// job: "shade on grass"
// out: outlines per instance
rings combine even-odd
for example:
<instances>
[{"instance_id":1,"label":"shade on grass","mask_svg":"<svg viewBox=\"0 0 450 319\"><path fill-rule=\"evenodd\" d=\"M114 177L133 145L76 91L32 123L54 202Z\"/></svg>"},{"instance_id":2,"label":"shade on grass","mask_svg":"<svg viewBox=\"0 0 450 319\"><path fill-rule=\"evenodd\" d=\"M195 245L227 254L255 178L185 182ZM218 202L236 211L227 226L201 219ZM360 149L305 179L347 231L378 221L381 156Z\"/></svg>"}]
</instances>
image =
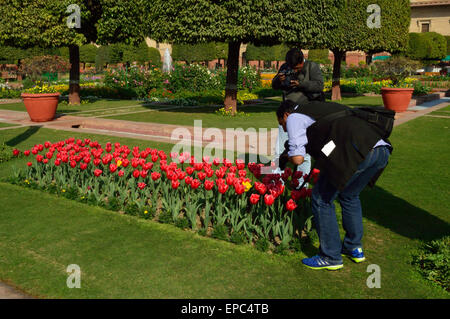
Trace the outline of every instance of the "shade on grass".
<instances>
[{"instance_id":1,"label":"shade on grass","mask_svg":"<svg viewBox=\"0 0 450 319\"><path fill-rule=\"evenodd\" d=\"M90 298L448 298L448 294L428 283L416 273L410 264L410 254L418 246L419 241L439 238L450 232L448 211L445 204L449 194L449 177L447 168L448 150L448 119L420 118L395 128L391 141L395 148L388 167L374 190L365 190L362 195L365 229L364 246L368 262L358 265L344 259L344 268L339 272L313 271L300 265L300 258L314 254L317 247L303 247L303 251L290 256L268 255L247 246L240 246L199 236L173 227L118 214L40 192L0 183L0 279L14 284L34 295L45 297ZM33 134L15 138L24 129L8 130L8 136L0 135L0 141L12 141L22 148L31 146L39 142L70 137L74 133L41 129ZM78 264L81 268L81 289L68 289L66 267L70 264ZM381 270L381 289L369 289L365 283L370 274L366 272L368 264L378 264ZM9 174L11 162L0 166L1 176ZM120 139L122 143L137 144L135 140ZM115 137L102 139L115 141ZM151 146L149 142L141 143Z\"/></svg>"}]
</instances>

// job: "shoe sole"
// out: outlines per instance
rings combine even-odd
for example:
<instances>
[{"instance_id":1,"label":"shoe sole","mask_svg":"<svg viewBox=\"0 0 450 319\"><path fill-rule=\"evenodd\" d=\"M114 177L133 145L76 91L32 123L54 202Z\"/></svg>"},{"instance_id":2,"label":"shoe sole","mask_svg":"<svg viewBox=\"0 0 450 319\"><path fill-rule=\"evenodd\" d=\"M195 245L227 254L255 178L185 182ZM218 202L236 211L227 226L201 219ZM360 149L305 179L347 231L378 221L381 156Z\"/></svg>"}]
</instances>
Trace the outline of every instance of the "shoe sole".
<instances>
[{"instance_id":1,"label":"shoe sole","mask_svg":"<svg viewBox=\"0 0 450 319\"><path fill-rule=\"evenodd\" d=\"M341 265L328 266L320 267L315 267L309 266L305 264L302 264L306 267L310 269L317 270L324 270L324 269L332 271L338 270L343 268L343 264Z\"/></svg>"},{"instance_id":2,"label":"shoe sole","mask_svg":"<svg viewBox=\"0 0 450 319\"><path fill-rule=\"evenodd\" d=\"M347 257L352 260L352 261L356 263L360 263L366 260L366 258L365 257L359 258L353 257L348 255L342 254L341 254L342 256Z\"/></svg>"}]
</instances>

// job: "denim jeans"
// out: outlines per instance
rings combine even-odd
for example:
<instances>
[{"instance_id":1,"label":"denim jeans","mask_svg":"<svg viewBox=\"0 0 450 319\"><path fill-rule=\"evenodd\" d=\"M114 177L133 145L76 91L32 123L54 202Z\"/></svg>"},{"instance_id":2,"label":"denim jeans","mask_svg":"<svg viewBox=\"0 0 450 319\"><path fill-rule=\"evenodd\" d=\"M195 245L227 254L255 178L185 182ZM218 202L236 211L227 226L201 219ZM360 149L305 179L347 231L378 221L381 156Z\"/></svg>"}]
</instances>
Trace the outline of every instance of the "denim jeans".
<instances>
[{"instance_id":1,"label":"denim jeans","mask_svg":"<svg viewBox=\"0 0 450 319\"><path fill-rule=\"evenodd\" d=\"M321 174L315 186L312 191L312 196L311 200L315 226L319 237L320 244L319 255L326 260L332 263L342 263L342 259L341 252L349 252L356 248L362 248L363 227L362 218L362 211L359 197L360 193L378 171L386 166L389 158L390 153L387 147L383 146L376 148L369 152L365 159L360 165L343 190L339 192L328 180L326 174ZM342 210L342 222L345 233L345 237L342 243L340 238L339 227L336 218L334 202L336 198L339 200Z\"/></svg>"},{"instance_id":2,"label":"denim jeans","mask_svg":"<svg viewBox=\"0 0 450 319\"><path fill-rule=\"evenodd\" d=\"M284 151L284 145L285 143L288 139L288 133L284 131L284 130L281 125L280 127L279 125L278 139L277 140L275 152L275 157L278 158L280 154ZM305 174L309 174L311 169L311 158L309 154L305 154L304 158L304 162L300 165L297 166L297 171L301 171L305 176ZM300 186L303 182L303 177L299 179L299 184ZM281 170L277 169L274 173L281 173ZM306 182L305 187L309 186Z\"/></svg>"}]
</instances>

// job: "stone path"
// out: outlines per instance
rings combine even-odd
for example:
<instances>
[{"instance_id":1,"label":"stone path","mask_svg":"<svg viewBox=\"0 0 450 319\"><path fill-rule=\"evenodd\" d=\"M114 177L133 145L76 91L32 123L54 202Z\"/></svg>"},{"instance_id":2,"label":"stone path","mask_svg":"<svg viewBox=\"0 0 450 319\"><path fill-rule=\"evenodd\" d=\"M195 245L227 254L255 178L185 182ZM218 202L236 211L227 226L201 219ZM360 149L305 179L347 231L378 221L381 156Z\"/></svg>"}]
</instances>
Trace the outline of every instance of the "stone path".
<instances>
[{"instance_id":1,"label":"stone path","mask_svg":"<svg viewBox=\"0 0 450 319\"><path fill-rule=\"evenodd\" d=\"M0 299L33 299L32 297L21 292L1 282L0 283Z\"/></svg>"}]
</instances>

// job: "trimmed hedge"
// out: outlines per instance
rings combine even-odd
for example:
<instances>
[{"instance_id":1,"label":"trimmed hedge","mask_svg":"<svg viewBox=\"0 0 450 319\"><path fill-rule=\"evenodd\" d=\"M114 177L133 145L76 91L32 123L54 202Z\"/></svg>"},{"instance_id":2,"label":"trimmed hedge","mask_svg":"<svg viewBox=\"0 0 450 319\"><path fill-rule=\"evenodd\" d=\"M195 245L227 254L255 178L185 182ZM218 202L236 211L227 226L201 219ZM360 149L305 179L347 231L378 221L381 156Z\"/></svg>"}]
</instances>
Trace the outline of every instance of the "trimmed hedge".
<instances>
[{"instance_id":1,"label":"trimmed hedge","mask_svg":"<svg viewBox=\"0 0 450 319\"><path fill-rule=\"evenodd\" d=\"M407 54L410 58L418 60L439 60L445 58L447 50L447 43L446 38L442 35L435 32L428 32L424 33L409 33L409 46Z\"/></svg>"}]
</instances>

